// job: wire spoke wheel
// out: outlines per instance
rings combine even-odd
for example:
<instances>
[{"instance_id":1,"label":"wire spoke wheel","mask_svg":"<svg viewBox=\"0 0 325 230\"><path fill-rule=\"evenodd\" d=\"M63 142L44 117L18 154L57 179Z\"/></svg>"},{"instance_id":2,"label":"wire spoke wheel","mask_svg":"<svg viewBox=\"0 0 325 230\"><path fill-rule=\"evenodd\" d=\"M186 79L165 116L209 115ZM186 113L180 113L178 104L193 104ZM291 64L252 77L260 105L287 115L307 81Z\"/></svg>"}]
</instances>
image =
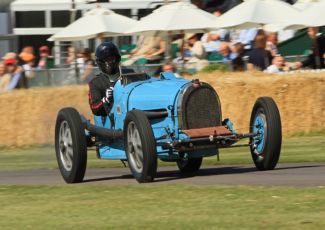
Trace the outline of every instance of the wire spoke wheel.
<instances>
[{"instance_id":1,"label":"wire spoke wheel","mask_svg":"<svg viewBox=\"0 0 325 230\"><path fill-rule=\"evenodd\" d=\"M153 181L156 175L157 167L157 163L156 142L153 133L151 125L147 117L142 111L138 110L132 110L127 113L124 123L124 135L126 151L129 167L133 175L139 183L149 182Z\"/></svg>"},{"instance_id":2,"label":"wire spoke wheel","mask_svg":"<svg viewBox=\"0 0 325 230\"><path fill-rule=\"evenodd\" d=\"M252 158L257 169L262 170L270 170L274 169L278 162L280 156L282 140L282 132L280 115L277 107L275 103L272 98L268 97L262 97L257 99L252 111L250 123L250 132L258 135L251 138L250 137L251 151Z\"/></svg>"},{"instance_id":3,"label":"wire spoke wheel","mask_svg":"<svg viewBox=\"0 0 325 230\"><path fill-rule=\"evenodd\" d=\"M72 142L71 131L67 121L63 121L60 126L59 144L60 154L60 158L62 163L64 167L67 171L71 171L72 167L73 155Z\"/></svg>"},{"instance_id":4,"label":"wire spoke wheel","mask_svg":"<svg viewBox=\"0 0 325 230\"><path fill-rule=\"evenodd\" d=\"M253 133L257 133L258 135L254 137L253 138L254 154L256 154L257 158L257 159L255 160L260 161L264 159L264 155L265 153L263 151L265 147L265 142L267 135L267 124L265 115L262 110L259 110L256 115L254 121L253 129Z\"/></svg>"},{"instance_id":5,"label":"wire spoke wheel","mask_svg":"<svg viewBox=\"0 0 325 230\"><path fill-rule=\"evenodd\" d=\"M139 132L134 122L132 121L131 121L128 126L128 131L127 129L128 137L128 151L130 154L130 164L132 164L132 166L137 172L141 172L143 168L143 151L140 137Z\"/></svg>"},{"instance_id":6,"label":"wire spoke wheel","mask_svg":"<svg viewBox=\"0 0 325 230\"><path fill-rule=\"evenodd\" d=\"M77 183L82 181L85 173L87 161L87 155L86 138L85 134L79 113L73 108L65 108L59 111L57 118L55 130L55 143L56 155L59 168L62 176L64 180L68 183Z\"/></svg>"}]
</instances>

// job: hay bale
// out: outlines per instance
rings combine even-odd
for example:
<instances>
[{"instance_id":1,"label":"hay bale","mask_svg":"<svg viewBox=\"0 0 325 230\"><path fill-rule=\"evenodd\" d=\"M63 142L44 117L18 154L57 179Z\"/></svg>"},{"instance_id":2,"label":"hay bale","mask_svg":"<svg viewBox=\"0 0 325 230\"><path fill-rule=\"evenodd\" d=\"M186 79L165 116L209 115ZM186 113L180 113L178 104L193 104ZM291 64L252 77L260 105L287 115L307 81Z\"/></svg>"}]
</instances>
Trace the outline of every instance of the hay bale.
<instances>
[{"instance_id":1,"label":"hay bale","mask_svg":"<svg viewBox=\"0 0 325 230\"><path fill-rule=\"evenodd\" d=\"M223 114L223 118L228 117L234 121L235 125L239 131L244 132L248 130L250 116L252 108L257 98L263 96L269 96L273 98L278 105L281 117L283 130L284 134L290 134L300 132L307 132L325 130L325 74L311 74L266 75L259 72L247 73L215 73L203 75L201 79L211 84L217 91L221 100Z\"/></svg>"},{"instance_id":2,"label":"hay bale","mask_svg":"<svg viewBox=\"0 0 325 230\"><path fill-rule=\"evenodd\" d=\"M88 86L66 86L68 87L52 88L38 88L26 90L18 90L13 92L0 95L1 108L0 109L2 115L0 118L0 124L2 128L0 130L0 145L13 146L18 146L40 144L46 144L53 143L54 139L54 130L57 113L63 107L74 107L87 117L92 118L88 103Z\"/></svg>"},{"instance_id":3,"label":"hay bale","mask_svg":"<svg viewBox=\"0 0 325 230\"><path fill-rule=\"evenodd\" d=\"M248 128L251 110L256 99L261 96L269 96L274 98L279 108L282 120L283 132L287 134L299 132L309 132L325 129L325 74L321 73L317 74L267 75L255 72L251 73L222 73L216 72L207 74L199 74L200 80L210 83L217 91L221 100L223 114L223 118L229 117L235 124L235 128L240 132L247 132ZM0 95L1 110L0 125L0 145L11 146L19 146L39 144L52 144L54 141L54 128L57 114L60 109L64 107L74 107L88 118L92 120L92 116L88 102L88 86L65 86L67 87L47 88L38 88L26 90L18 90L13 92Z\"/></svg>"}]
</instances>

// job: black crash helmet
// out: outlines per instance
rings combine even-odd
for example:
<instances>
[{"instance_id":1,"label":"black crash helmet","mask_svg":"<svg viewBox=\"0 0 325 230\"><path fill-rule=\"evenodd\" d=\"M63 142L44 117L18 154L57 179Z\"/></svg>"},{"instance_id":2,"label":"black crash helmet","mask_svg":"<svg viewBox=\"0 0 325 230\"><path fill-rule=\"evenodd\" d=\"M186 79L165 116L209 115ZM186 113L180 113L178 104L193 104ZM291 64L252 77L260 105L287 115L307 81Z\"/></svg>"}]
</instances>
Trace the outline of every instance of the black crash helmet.
<instances>
[{"instance_id":1,"label":"black crash helmet","mask_svg":"<svg viewBox=\"0 0 325 230\"><path fill-rule=\"evenodd\" d=\"M99 45L96 49L95 55L96 57L96 61L100 70L104 73L107 74L116 74L119 69L118 67L121 60L121 56L119 51L117 47L114 43L110 42L103 42L103 43Z\"/></svg>"}]
</instances>

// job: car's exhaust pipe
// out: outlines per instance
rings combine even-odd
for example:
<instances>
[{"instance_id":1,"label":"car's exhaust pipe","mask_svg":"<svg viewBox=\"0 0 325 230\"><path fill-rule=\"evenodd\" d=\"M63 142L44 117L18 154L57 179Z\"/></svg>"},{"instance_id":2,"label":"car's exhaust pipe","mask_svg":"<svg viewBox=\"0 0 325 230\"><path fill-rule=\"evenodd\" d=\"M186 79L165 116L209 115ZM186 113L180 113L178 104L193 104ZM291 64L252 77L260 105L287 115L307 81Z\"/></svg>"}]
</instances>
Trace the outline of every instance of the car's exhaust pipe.
<instances>
[{"instance_id":1,"label":"car's exhaust pipe","mask_svg":"<svg viewBox=\"0 0 325 230\"><path fill-rule=\"evenodd\" d=\"M91 134L102 137L112 139L122 139L124 138L124 134L122 130L117 130L104 128L91 124L89 120L87 120L83 115L79 115L81 116L82 123L84 124L84 129L88 130Z\"/></svg>"},{"instance_id":2,"label":"car's exhaust pipe","mask_svg":"<svg viewBox=\"0 0 325 230\"><path fill-rule=\"evenodd\" d=\"M100 136L101 137L112 139L122 139L124 138L124 134L122 130L121 129L117 130L113 129L109 129L101 127L91 124L89 120L87 120L84 116L80 114L81 119L83 124L84 124L84 129L88 130L92 135ZM168 113L166 109L161 109L157 110L145 110L143 111L148 118L149 119L159 119L164 118L168 116Z\"/></svg>"},{"instance_id":3,"label":"car's exhaust pipe","mask_svg":"<svg viewBox=\"0 0 325 230\"><path fill-rule=\"evenodd\" d=\"M156 110L143 110L144 114L146 115L149 120L154 119L159 119L166 118L168 115L168 113L166 109L158 109Z\"/></svg>"}]
</instances>

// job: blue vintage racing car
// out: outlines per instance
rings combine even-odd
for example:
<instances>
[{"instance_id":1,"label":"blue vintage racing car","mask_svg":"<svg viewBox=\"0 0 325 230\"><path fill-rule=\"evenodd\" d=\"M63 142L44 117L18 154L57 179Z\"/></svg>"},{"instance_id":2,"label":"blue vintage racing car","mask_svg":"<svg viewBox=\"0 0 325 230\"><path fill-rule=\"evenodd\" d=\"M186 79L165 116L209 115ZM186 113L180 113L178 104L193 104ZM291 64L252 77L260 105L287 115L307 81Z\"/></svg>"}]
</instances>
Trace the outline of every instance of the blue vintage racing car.
<instances>
[{"instance_id":1,"label":"blue vintage racing car","mask_svg":"<svg viewBox=\"0 0 325 230\"><path fill-rule=\"evenodd\" d=\"M62 176L67 183L73 183L82 182L85 174L87 162L87 147L95 146L98 159L127 161L129 167L133 175L138 182L152 182L156 176L158 159L170 162L176 162L181 173L195 173L200 169L202 158L219 154L218 149L232 147L249 146L254 164L258 170L271 170L275 168L280 155L282 138L281 123L279 112L274 100L269 97L261 97L257 99L252 111L248 133L237 133L234 129L230 119L222 119L221 106L219 98L216 92L209 84L194 80L176 78L174 74L165 72L158 78L149 77L146 73L134 73L122 75L114 87L114 103L110 113L107 117L94 116L94 124L87 120L73 108L64 108L59 111L56 122L55 133L55 146L58 165ZM245 144L235 144L240 140L245 138L249 141Z\"/></svg>"}]
</instances>

